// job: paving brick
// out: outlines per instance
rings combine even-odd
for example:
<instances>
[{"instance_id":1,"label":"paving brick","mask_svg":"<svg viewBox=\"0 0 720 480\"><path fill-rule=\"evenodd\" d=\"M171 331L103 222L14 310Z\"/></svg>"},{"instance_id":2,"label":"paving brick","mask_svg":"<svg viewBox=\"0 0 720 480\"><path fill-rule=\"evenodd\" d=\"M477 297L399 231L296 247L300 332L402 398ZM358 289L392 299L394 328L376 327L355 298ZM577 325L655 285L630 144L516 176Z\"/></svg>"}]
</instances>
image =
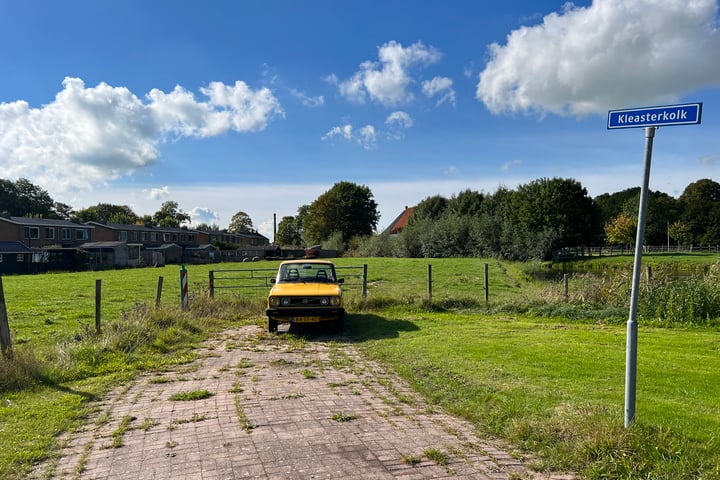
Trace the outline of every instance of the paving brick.
<instances>
[{"instance_id":1,"label":"paving brick","mask_svg":"<svg viewBox=\"0 0 720 480\"><path fill-rule=\"evenodd\" d=\"M218 480L244 478L289 480L293 479L459 479L502 480L512 478L572 480L572 474L542 475L529 471L498 442L477 437L472 426L430 406L403 381L375 363L361 357L351 343L330 339L315 338L299 347L294 341L292 351L281 335L269 338L257 327L239 327L208 342L195 364L176 367L176 371L138 377L132 384L120 386L97 404L99 414L108 417L107 422L90 422L68 439L56 465L39 465L31 479L128 480ZM210 398L194 401L171 401L171 394L204 389L212 393ZM112 449L113 435L125 415L134 418L122 438L123 446ZM427 449L439 449L447 455L448 464L442 467L422 456ZM346 368L331 363L329 340L334 351L351 360ZM304 370L313 370L316 378L305 378ZM419 464L405 461L408 457L419 459ZM240 413L252 428L240 420Z\"/></svg>"}]
</instances>

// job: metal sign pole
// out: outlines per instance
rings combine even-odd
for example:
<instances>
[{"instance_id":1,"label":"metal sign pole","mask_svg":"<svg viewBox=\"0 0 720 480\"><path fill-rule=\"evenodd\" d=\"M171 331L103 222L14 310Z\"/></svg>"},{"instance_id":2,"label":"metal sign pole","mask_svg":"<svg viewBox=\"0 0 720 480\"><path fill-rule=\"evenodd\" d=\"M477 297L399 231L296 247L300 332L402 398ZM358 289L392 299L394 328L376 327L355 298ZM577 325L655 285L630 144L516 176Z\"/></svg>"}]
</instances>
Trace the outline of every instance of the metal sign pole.
<instances>
[{"instance_id":1,"label":"metal sign pole","mask_svg":"<svg viewBox=\"0 0 720 480\"><path fill-rule=\"evenodd\" d=\"M644 233L646 218L649 182L653 143L656 127L645 127L646 142L645 149L645 156L644 177L641 189L635 250L630 308L627 326L626 359L625 404L625 411L624 424L627 429L635 420L636 400L637 345L638 328L637 323L637 310L641 272L642 249L644 241Z\"/></svg>"}]
</instances>

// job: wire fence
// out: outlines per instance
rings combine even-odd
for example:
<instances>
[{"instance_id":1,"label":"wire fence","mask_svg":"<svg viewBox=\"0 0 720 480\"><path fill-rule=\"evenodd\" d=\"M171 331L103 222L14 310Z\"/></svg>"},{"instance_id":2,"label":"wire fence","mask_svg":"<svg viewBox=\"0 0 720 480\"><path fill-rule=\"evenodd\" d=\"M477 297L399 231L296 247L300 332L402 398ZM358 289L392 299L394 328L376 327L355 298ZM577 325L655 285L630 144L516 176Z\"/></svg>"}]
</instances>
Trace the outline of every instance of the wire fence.
<instances>
[{"instance_id":1,"label":"wire fence","mask_svg":"<svg viewBox=\"0 0 720 480\"><path fill-rule=\"evenodd\" d=\"M264 296L272 286L277 273L277 268L249 268L245 269L221 269L209 271L209 295L213 297L223 291L227 292L232 291L236 294L255 297ZM337 277L344 280L343 287L348 287L354 291L358 291L364 299L367 295L367 264L360 266L335 266Z\"/></svg>"}]
</instances>

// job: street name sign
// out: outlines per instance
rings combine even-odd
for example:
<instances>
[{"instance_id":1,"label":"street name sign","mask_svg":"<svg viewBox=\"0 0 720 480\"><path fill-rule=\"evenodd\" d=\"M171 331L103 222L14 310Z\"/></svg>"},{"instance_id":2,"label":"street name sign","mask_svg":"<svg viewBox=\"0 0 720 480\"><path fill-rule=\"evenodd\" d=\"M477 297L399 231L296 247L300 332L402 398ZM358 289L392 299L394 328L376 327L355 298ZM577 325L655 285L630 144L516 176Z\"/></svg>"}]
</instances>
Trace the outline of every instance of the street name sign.
<instances>
[{"instance_id":1,"label":"street name sign","mask_svg":"<svg viewBox=\"0 0 720 480\"><path fill-rule=\"evenodd\" d=\"M702 103L693 103L688 104L648 107L619 110L612 110L608 112L608 129L648 127L696 124L701 124Z\"/></svg>"},{"instance_id":2,"label":"street name sign","mask_svg":"<svg viewBox=\"0 0 720 480\"><path fill-rule=\"evenodd\" d=\"M652 154L653 141L657 127L663 126L701 124L702 103L638 108L608 111L607 129L613 129L645 127L646 146L645 151L645 165L643 183L641 187L637 225L635 252L630 305L627 326L626 358L625 407L625 427L629 427L634 422L636 406L637 360L637 339L638 335L637 312L639 294L642 253L648 198L650 169Z\"/></svg>"}]
</instances>

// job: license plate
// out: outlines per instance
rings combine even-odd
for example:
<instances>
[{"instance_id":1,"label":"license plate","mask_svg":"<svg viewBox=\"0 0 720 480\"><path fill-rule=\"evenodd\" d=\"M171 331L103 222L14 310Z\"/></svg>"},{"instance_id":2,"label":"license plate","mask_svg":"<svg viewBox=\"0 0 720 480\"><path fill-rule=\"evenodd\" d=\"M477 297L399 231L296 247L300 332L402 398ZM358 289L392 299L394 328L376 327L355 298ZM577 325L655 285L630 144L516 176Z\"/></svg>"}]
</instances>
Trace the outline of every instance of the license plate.
<instances>
[{"instance_id":1,"label":"license plate","mask_svg":"<svg viewBox=\"0 0 720 480\"><path fill-rule=\"evenodd\" d=\"M294 317L292 318L292 322L297 323L313 323L320 322L321 320L319 316L302 316L300 317Z\"/></svg>"}]
</instances>

